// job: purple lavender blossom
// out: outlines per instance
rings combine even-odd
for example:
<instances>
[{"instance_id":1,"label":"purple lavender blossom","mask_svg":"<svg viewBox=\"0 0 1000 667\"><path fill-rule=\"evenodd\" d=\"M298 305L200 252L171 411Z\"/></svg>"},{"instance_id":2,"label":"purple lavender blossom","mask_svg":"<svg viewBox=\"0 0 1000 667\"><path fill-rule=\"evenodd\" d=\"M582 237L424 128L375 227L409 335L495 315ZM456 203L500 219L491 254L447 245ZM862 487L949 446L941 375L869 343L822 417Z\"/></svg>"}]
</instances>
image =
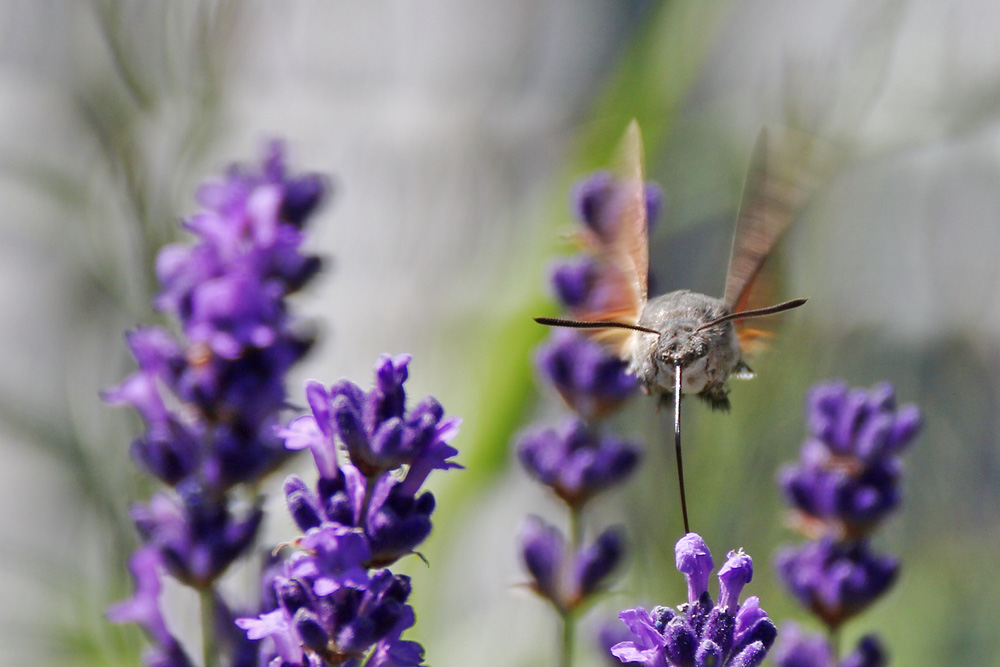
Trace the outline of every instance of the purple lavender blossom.
<instances>
[{"instance_id":1,"label":"purple lavender blossom","mask_svg":"<svg viewBox=\"0 0 1000 667\"><path fill-rule=\"evenodd\" d=\"M810 436L803 446L799 463L781 469L779 482L788 500L796 510L803 529L813 535L834 532L850 537L860 537L868 533L898 505L900 500L899 483L902 468L898 455L907 448L921 427L921 412L913 405L897 407L894 389L886 383L869 390L849 389L840 381L820 384L811 391L807 400L807 418Z\"/></svg>"},{"instance_id":2,"label":"purple lavender blossom","mask_svg":"<svg viewBox=\"0 0 1000 667\"><path fill-rule=\"evenodd\" d=\"M576 620L573 612L604 585L608 577L624 558L624 536L616 529L607 529L587 545L583 533L582 511L586 503L599 492L625 480L639 462L638 448L622 439L600 433L598 421L621 407L639 385L627 374L625 363L593 341L569 331L555 331L550 341L537 352L536 363L539 376L552 386L577 416L553 428L539 428L521 434L517 447L518 458L531 476L554 491L566 504L570 514L571 540L566 540L558 530L531 516L520 534L520 554L532 578L532 589L552 604L561 617L563 637L561 646L562 662L569 664L573 650ZM586 243L613 232L635 188L623 186L610 172L597 172L580 181L572 190L571 207L584 228L580 236ZM614 288L601 278L607 268L591 253L558 262L551 271L551 281L557 298L566 309L576 313L605 311L615 299ZM654 223L663 198L658 187L648 183L646 190L647 223Z\"/></svg>"},{"instance_id":3,"label":"purple lavender blossom","mask_svg":"<svg viewBox=\"0 0 1000 667\"><path fill-rule=\"evenodd\" d=\"M605 529L592 543L583 545L574 553L559 530L535 516L529 516L521 529L520 542L522 559L532 579L530 586L535 593L547 600L562 613L568 613L580 607L589 597L605 588L624 555L624 536L620 529L615 527Z\"/></svg>"},{"instance_id":4,"label":"purple lavender blossom","mask_svg":"<svg viewBox=\"0 0 1000 667\"><path fill-rule=\"evenodd\" d=\"M328 190L322 178L314 175L292 176L286 172L282 143L271 142L258 166L231 168L223 180L202 185L196 197L202 209L184 221L184 228L196 237L192 243L167 246L158 254L156 272L162 288L154 302L157 309L176 320L179 336L159 327L143 327L126 335L139 369L103 396L109 403L134 407L146 424L145 433L132 444L131 453L138 466L171 488L132 508L132 515L144 544L139 554L156 553L157 563L181 582L198 590L213 615L208 624L231 618L227 604L214 592L214 584L230 564L252 547L263 515L258 504L236 513L230 504L234 486L257 483L291 455L273 431L281 410L286 407L285 375L311 348L314 336L288 313L287 297L305 285L321 267L319 258L302 252L304 226ZM158 644L146 662L163 666L189 664L179 647L156 634L152 633ZM219 633L219 647L226 643L233 658L244 653L245 644ZM112 607L108 614L115 621L135 620L119 606ZM149 585L139 578L140 598ZM212 638L206 638L206 653L212 653Z\"/></svg>"},{"instance_id":5,"label":"purple lavender blossom","mask_svg":"<svg viewBox=\"0 0 1000 667\"><path fill-rule=\"evenodd\" d=\"M612 435L602 436L580 419L567 419L557 428L545 428L529 431L521 436L517 449L520 461L530 475L553 490L559 498L572 507L579 507L598 493L622 481L633 471L639 460L638 447Z\"/></svg>"},{"instance_id":6,"label":"purple lavender blossom","mask_svg":"<svg viewBox=\"0 0 1000 667\"><path fill-rule=\"evenodd\" d=\"M224 500L207 495L194 485L185 485L179 494L156 493L147 504L135 504L130 512L137 529L145 544L157 549L161 555L162 562L175 578L187 585L200 590L207 589L227 569L230 564L251 546L263 516L260 507L253 508L244 518L235 518Z\"/></svg>"},{"instance_id":7,"label":"purple lavender blossom","mask_svg":"<svg viewBox=\"0 0 1000 667\"><path fill-rule=\"evenodd\" d=\"M886 654L877 638L871 635L862 637L854 651L840 661L834 660L834 653L827 639L821 636L805 634L795 623L790 623L782 627L781 635L773 650L774 662L777 667L883 667L887 662Z\"/></svg>"},{"instance_id":8,"label":"purple lavender blossom","mask_svg":"<svg viewBox=\"0 0 1000 667\"><path fill-rule=\"evenodd\" d=\"M371 480L403 465L409 466L405 490L413 494L431 471L462 467L448 460L458 452L447 444L456 435L460 419L444 417L443 407L432 397L427 397L407 413L404 383L408 376L409 355L392 356L383 355L375 365L375 386L368 393L346 379L333 385L328 392L319 383L310 383L307 389L312 415L298 418L288 429L280 431L290 449L310 447L324 477L336 476L333 468L335 460L334 435L344 443L352 464Z\"/></svg>"},{"instance_id":9,"label":"purple lavender blossom","mask_svg":"<svg viewBox=\"0 0 1000 667\"><path fill-rule=\"evenodd\" d=\"M540 347L536 356L536 363L540 375L553 386L572 409L588 421L596 420L614 411L634 394L638 385L634 377L626 372L626 363L606 351L597 343L567 330L556 330L549 342Z\"/></svg>"},{"instance_id":10,"label":"purple lavender blossom","mask_svg":"<svg viewBox=\"0 0 1000 667\"><path fill-rule=\"evenodd\" d=\"M711 555L700 536L690 533L679 540L675 549L678 568L687 577L689 601L675 611L667 607L656 607L651 613L640 607L622 611L619 616L633 634L633 638L613 646L610 652L625 663L636 663L649 667L692 667L706 665L721 667L751 667L761 665L778 632L755 596L748 598L740 606L738 599L743 587L752 577L752 560L743 552L730 552L726 563L720 571L720 601L725 600L726 604L714 605L707 589L707 577L713 567Z\"/></svg>"},{"instance_id":11,"label":"purple lavender blossom","mask_svg":"<svg viewBox=\"0 0 1000 667\"><path fill-rule=\"evenodd\" d=\"M411 667L422 664L423 649L419 644L401 639L402 633L416 622L412 608L406 603L410 592L410 580L382 568L409 554L430 534L434 499L430 491L416 495L431 470L462 467L448 460L458 452L448 444L457 432L459 419L445 418L442 406L430 396L407 412L405 386L410 356L382 356L375 365L376 385L368 393L345 379L328 390L317 381L306 384L306 394L311 413L276 431L290 450L311 449L319 476L314 489L294 474L286 479L284 489L290 513L304 535L289 544L297 549L281 573L267 575L274 607L255 618L243 618L236 621L250 639L259 640L261 661L286 667L307 667L329 663L354 667ZM401 466L409 466L405 476L398 473Z\"/></svg>"},{"instance_id":12,"label":"purple lavender blossom","mask_svg":"<svg viewBox=\"0 0 1000 667\"><path fill-rule=\"evenodd\" d=\"M531 586L538 595L559 605L562 597L562 573L567 551L566 540L559 530L535 516L529 516L521 530L520 539L522 558L529 573L533 579Z\"/></svg>"},{"instance_id":13,"label":"purple lavender blossom","mask_svg":"<svg viewBox=\"0 0 1000 667\"><path fill-rule=\"evenodd\" d=\"M898 571L898 561L894 558L875 555L865 542L837 542L828 537L816 542L809 542L799 548L784 548L775 557L776 569L786 585L798 599L829 627L834 628L861 612L887 591L894 582Z\"/></svg>"},{"instance_id":14,"label":"purple lavender blossom","mask_svg":"<svg viewBox=\"0 0 1000 667\"><path fill-rule=\"evenodd\" d=\"M233 168L224 181L203 185L197 197L204 208L183 223L198 238L193 245L172 244L160 251L156 270L163 288L156 300L158 309L178 319L184 337L179 340L162 328L148 327L131 332L126 339L140 369L104 396L110 403L132 405L147 423L147 434L133 444L132 453L140 467L172 486L195 474L204 484L222 492L236 484L257 481L289 456L271 430L278 413L285 405L284 375L310 348L314 339L289 316L285 299L318 271L319 258L301 253L304 237L301 227L320 202L325 191L318 176L286 176L281 143L271 143L258 169Z\"/></svg>"},{"instance_id":15,"label":"purple lavender blossom","mask_svg":"<svg viewBox=\"0 0 1000 667\"><path fill-rule=\"evenodd\" d=\"M289 449L311 449L320 475L315 492L293 475L286 480L285 490L292 516L304 531L329 523L363 529L371 551L366 567L385 567L411 552L429 535L435 500L430 492L418 493L429 472L462 467L449 459L458 452L448 444L458 431L459 418L445 418L443 409L433 397L427 397L407 413L404 383L408 374L409 356L382 356L375 366L376 386L368 393L345 379L327 391L319 382L307 382L306 393L312 414L297 418L286 428L277 430ZM337 441L344 443L350 463L338 464ZM409 466L403 480L391 471L405 465Z\"/></svg>"},{"instance_id":16,"label":"purple lavender blossom","mask_svg":"<svg viewBox=\"0 0 1000 667\"><path fill-rule=\"evenodd\" d=\"M371 650L370 664L399 667L421 664L422 650L417 644L399 639L401 633L414 624L413 610L406 602L411 591L408 577L381 570L370 575L363 565L368 557L367 544L358 532L342 527L327 527L313 530L294 544L301 549L285 567L285 574L273 577L273 587L278 607L255 617L237 619L237 624L252 640L266 640L261 645L261 657L267 662L278 658L284 666L310 666L330 663L339 664L362 658Z\"/></svg>"},{"instance_id":17,"label":"purple lavender blossom","mask_svg":"<svg viewBox=\"0 0 1000 667\"><path fill-rule=\"evenodd\" d=\"M129 567L136 584L135 592L131 598L117 603L107 609L107 618L114 623L135 623L141 626L154 643L144 654L144 662L151 667L188 667L193 665L181 646L168 629L159 606L159 599L162 588L160 571L164 568L158 551L151 547L141 547L130 558Z\"/></svg>"}]
</instances>

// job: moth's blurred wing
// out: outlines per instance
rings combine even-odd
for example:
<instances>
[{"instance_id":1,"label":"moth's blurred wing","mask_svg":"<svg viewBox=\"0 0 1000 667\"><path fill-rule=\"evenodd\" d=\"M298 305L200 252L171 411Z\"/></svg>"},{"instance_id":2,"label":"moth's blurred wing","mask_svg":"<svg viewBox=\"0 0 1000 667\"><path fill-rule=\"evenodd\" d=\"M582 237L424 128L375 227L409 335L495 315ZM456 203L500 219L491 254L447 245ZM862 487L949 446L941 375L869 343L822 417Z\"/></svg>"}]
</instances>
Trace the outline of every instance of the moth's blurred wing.
<instances>
[{"instance_id":1,"label":"moth's blurred wing","mask_svg":"<svg viewBox=\"0 0 1000 667\"><path fill-rule=\"evenodd\" d=\"M832 166L834 159L832 148L812 135L788 128L762 129L753 149L736 226L723 301L733 313L774 304L777 282L765 269L765 264L775 245L790 223L802 210ZM767 320L750 319L745 322L735 321L742 348L765 340L772 335L762 326Z\"/></svg>"},{"instance_id":2,"label":"moth's blurred wing","mask_svg":"<svg viewBox=\"0 0 1000 667\"><path fill-rule=\"evenodd\" d=\"M585 245L595 258L596 272L593 296L584 307L574 310L573 316L585 321L612 321L637 324L648 297L648 247L647 206L644 179L642 141L638 124L633 119L620 143L613 175L614 185L602 224L596 229L585 228L581 236ZM622 357L633 332L621 329L593 329L591 336Z\"/></svg>"}]
</instances>

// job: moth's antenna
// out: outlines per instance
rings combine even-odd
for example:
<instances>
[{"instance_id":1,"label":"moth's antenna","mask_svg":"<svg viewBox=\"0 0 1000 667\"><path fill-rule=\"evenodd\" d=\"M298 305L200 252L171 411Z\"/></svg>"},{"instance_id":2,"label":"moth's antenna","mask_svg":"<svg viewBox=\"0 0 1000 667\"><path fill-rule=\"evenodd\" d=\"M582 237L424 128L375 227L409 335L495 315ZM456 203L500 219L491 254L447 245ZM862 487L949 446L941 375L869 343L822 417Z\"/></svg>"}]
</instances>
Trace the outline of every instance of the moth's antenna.
<instances>
[{"instance_id":1,"label":"moth's antenna","mask_svg":"<svg viewBox=\"0 0 1000 667\"><path fill-rule=\"evenodd\" d=\"M632 330L659 335L660 333L658 330L624 322L608 321L581 321L547 317L537 317L533 319L538 323L549 326L572 328L584 328L588 329L599 328L619 328Z\"/></svg>"},{"instance_id":2,"label":"moth's antenna","mask_svg":"<svg viewBox=\"0 0 1000 667\"><path fill-rule=\"evenodd\" d=\"M770 315L782 312L802 306L807 302L807 298L800 298L763 308L743 311L726 315L718 318L700 326L696 331L700 331L728 321L753 318Z\"/></svg>"},{"instance_id":3,"label":"moth's antenna","mask_svg":"<svg viewBox=\"0 0 1000 667\"><path fill-rule=\"evenodd\" d=\"M681 441L681 432L680 417L682 373L682 368L680 364L675 365L674 389L674 432L676 460L682 512L685 534L690 532L687 510L685 488L683 473Z\"/></svg>"}]
</instances>

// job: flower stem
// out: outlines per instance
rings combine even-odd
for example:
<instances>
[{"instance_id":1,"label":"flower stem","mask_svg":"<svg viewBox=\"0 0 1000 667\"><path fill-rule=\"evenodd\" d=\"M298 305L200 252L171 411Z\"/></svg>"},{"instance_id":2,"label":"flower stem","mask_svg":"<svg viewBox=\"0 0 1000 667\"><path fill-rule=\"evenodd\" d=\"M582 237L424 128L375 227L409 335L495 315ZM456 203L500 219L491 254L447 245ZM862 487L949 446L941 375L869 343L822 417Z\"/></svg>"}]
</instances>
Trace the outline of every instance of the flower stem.
<instances>
[{"instance_id":1,"label":"flower stem","mask_svg":"<svg viewBox=\"0 0 1000 667\"><path fill-rule=\"evenodd\" d=\"M574 555L578 552L583 542L583 526L582 513L579 507L574 505L570 507L570 553Z\"/></svg>"},{"instance_id":2,"label":"flower stem","mask_svg":"<svg viewBox=\"0 0 1000 667\"><path fill-rule=\"evenodd\" d=\"M560 667L572 667L573 653L575 643L576 617L572 609L560 610L561 626L561 644ZM572 503L569 507L569 518L570 524L569 528L570 544L569 553L571 558L575 558L583 543L584 533L584 527L581 507Z\"/></svg>"},{"instance_id":3,"label":"flower stem","mask_svg":"<svg viewBox=\"0 0 1000 667\"><path fill-rule=\"evenodd\" d=\"M564 611L560 613L561 621L561 645L559 667L572 667L573 659L573 650L575 642L575 616L572 611Z\"/></svg>"},{"instance_id":4,"label":"flower stem","mask_svg":"<svg viewBox=\"0 0 1000 667\"><path fill-rule=\"evenodd\" d=\"M203 663L204 667L215 667L216 663L215 618L215 602L214 589L210 587L200 591L200 599L202 635Z\"/></svg>"}]
</instances>

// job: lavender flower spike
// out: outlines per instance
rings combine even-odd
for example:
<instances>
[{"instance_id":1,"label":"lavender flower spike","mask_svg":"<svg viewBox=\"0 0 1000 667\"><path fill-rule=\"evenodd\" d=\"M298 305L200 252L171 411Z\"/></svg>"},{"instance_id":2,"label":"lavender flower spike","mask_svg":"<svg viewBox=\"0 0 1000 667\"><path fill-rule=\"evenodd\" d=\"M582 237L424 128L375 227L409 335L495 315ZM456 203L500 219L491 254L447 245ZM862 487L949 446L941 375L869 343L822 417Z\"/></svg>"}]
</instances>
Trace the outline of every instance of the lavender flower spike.
<instances>
[{"instance_id":1,"label":"lavender flower spike","mask_svg":"<svg viewBox=\"0 0 1000 667\"><path fill-rule=\"evenodd\" d=\"M547 600L562 613L569 612L579 607L592 595L603 587L624 556L624 539L621 529L613 527L605 530L589 545L583 544L573 553L561 532L536 516L529 516L521 530L520 541L522 559L532 578L530 586L535 593Z\"/></svg>"},{"instance_id":2,"label":"lavender flower spike","mask_svg":"<svg viewBox=\"0 0 1000 667\"><path fill-rule=\"evenodd\" d=\"M893 387L884 383L869 390L849 389L843 382L835 381L818 385L809 393L806 410L810 438L804 443L799 463L781 469L779 482L788 500L796 511L800 526L811 536L833 532L848 538L864 537L900 503L899 481L902 469L899 454L908 447L919 431L922 421L921 412L913 405L897 407Z\"/></svg>"},{"instance_id":3,"label":"lavender flower spike","mask_svg":"<svg viewBox=\"0 0 1000 667\"><path fill-rule=\"evenodd\" d=\"M689 603L678 607L680 614L667 607L658 607L649 613L640 607L621 612L620 617L632 632L635 638L612 646L611 653L625 663L631 662L650 667L755 667L761 664L777 635L776 628L762 609L756 597L750 597L740 606L738 599L740 591L752 576L752 561L743 551L730 552L727 563L720 571L720 605L714 606L707 590L707 580L712 568L711 555L701 537L692 532L679 539L675 549L678 569L688 578Z\"/></svg>"},{"instance_id":4,"label":"lavender flower spike","mask_svg":"<svg viewBox=\"0 0 1000 667\"><path fill-rule=\"evenodd\" d=\"M434 398L427 397L407 413L404 383L408 376L409 355L393 357L384 354L375 365L375 386L368 393L346 379L330 388L330 426L345 445L352 463L368 478L373 479L385 472L406 465L410 466L406 484L410 493L414 493L429 473L435 469L461 468L449 459L458 452L448 444L457 432L460 419L445 418L443 408ZM317 419L323 418L314 413Z\"/></svg>"}]
</instances>

